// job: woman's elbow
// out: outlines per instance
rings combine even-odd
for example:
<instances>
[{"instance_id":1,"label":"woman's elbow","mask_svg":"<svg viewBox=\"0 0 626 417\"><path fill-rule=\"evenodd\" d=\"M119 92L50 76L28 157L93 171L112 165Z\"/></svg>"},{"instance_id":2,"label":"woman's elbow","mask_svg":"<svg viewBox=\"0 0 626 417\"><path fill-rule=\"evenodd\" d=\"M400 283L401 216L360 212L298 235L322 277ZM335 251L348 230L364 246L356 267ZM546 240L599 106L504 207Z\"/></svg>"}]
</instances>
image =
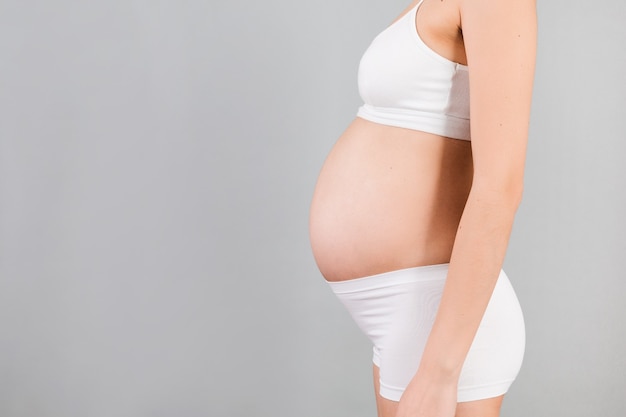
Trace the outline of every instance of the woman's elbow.
<instances>
[{"instance_id":1,"label":"woman's elbow","mask_svg":"<svg viewBox=\"0 0 626 417\"><path fill-rule=\"evenodd\" d=\"M472 186L472 194L479 199L492 204L497 204L511 209L515 212L521 203L523 196L523 192L524 186L523 177L515 176L508 176L508 178L501 177L497 179L490 178L486 180L474 179Z\"/></svg>"},{"instance_id":2,"label":"woman's elbow","mask_svg":"<svg viewBox=\"0 0 626 417\"><path fill-rule=\"evenodd\" d=\"M508 197L511 201L513 205L515 210L519 207L522 201L523 197L523 191L524 187L523 185L523 181L520 181L519 184L516 184L511 187L510 194Z\"/></svg>"}]
</instances>

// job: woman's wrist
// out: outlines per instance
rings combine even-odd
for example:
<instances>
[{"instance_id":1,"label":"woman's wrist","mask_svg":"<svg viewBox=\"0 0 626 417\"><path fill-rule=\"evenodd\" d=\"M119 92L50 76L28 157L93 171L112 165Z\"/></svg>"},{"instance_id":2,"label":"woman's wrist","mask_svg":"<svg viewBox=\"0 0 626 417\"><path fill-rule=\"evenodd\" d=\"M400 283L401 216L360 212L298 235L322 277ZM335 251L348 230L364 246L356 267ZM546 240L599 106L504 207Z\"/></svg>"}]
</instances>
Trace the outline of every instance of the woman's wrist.
<instances>
[{"instance_id":1,"label":"woman's wrist","mask_svg":"<svg viewBox=\"0 0 626 417\"><path fill-rule=\"evenodd\" d=\"M421 374L421 377L433 382L438 382L443 384L452 383L457 384L460 377L461 367L450 365L452 364L435 361L423 361L417 374Z\"/></svg>"},{"instance_id":2,"label":"woman's wrist","mask_svg":"<svg viewBox=\"0 0 626 417\"><path fill-rule=\"evenodd\" d=\"M405 405L409 405L414 402L418 402L422 401L424 396L433 396L450 395L456 399L456 392L458 385L459 375L458 373L436 367L424 366L423 363L406 388L401 400Z\"/></svg>"}]
</instances>

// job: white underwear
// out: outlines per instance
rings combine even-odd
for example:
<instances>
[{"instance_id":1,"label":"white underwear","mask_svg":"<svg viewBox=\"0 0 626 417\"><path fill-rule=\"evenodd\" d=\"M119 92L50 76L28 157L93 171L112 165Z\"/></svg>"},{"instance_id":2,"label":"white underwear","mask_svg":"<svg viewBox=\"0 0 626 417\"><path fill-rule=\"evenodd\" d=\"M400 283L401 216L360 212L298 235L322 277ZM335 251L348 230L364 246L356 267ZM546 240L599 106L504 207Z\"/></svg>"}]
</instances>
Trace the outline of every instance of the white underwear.
<instances>
[{"instance_id":1,"label":"white underwear","mask_svg":"<svg viewBox=\"0 0 626 417\"><path fill-rule=\"evenodd\" d=\"M438 264L394 271L366 277L337 282L328 282L331 288L350 313L357 324L373 343L373 362L380 368L380 396L397 402L418 368L423 350L435 317L442 293L448 269L448 264ZM458 403L495 397L506 393L519 371L523 358L525 346L525 330L523 316L518 300L506 274L501 271L491 298L463 366L458 386Z\"/></svg>"}]
</instances>

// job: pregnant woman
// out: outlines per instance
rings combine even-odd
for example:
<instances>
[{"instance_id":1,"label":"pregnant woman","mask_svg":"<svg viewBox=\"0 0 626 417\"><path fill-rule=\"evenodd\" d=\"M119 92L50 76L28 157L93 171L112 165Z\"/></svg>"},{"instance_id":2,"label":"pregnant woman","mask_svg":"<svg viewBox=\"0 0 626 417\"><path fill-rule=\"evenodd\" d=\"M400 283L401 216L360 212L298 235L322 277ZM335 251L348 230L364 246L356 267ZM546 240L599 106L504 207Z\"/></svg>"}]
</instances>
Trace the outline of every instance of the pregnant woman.
<instances>
[{"instance_id":1,"label":"pregnant woman","mask_svg":"<svg viewBox=\"0 0 626 417\"><path fill-rule=\"evenodd\" d=\"M502 266L516 211L521 200L536 51L536 9L535 0L421 0L408 6L399 17L374 39L359 63L358 86L363 102L355 118L339 138L323 165L314 193L310 214L310 236L314 257L326 281L373 344L374 382L379 417L498 417L503 397L520 370L525 344L524 321L517 297Z\"/></svg>"}]
</instances>

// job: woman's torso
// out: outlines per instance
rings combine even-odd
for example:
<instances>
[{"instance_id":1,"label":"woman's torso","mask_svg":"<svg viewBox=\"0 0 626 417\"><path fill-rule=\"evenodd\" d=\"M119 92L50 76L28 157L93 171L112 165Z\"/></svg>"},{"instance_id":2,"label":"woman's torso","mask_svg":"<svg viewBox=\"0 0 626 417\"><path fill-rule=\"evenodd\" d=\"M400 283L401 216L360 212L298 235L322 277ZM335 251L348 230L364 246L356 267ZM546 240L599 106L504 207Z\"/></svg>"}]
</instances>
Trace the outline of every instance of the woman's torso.
<instances>
[{"instance_id":1,"label":"woman's torso","mask_svg":"<svg viewBox=\"0 0 626 417\"><path fill-rule=\"evenodd\" d=\"M416 130L379 124L357 117L341 135L324 163L315 190L310 211L310 236L314 256L322 274L329 281L346 280L409 267L449 262L458 224L471 186L473 168L470 142ZM465 59L461 37L454 38L454 8L449 1L444 8L429 0L422 4L416 17L420 37L434 50L451 60L462 63ZM402 12L402 17L415 3Z\"/></svg>"}]
</instances>

